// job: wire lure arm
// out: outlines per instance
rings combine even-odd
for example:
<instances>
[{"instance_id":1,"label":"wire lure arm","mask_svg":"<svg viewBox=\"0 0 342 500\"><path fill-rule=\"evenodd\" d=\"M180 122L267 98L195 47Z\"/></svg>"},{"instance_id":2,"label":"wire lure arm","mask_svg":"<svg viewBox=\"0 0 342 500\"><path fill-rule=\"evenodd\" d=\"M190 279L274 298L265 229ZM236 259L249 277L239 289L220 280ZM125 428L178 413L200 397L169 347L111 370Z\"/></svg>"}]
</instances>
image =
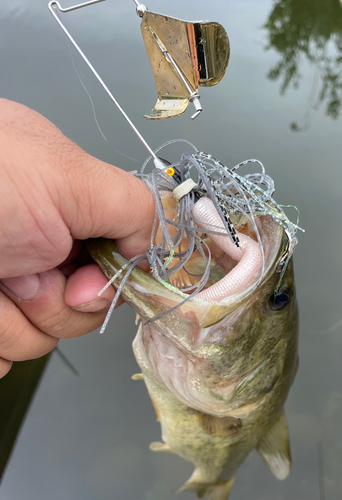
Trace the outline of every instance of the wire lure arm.
<instances>
[{"instance_id":1,"label":"wire lure arm","mask_svg":"<svg viewBox=\"0 0 342 500\"><path fill-rule=\"evenodd\" d=\"M105 1L106 0L93 0L69 7L70 8L63 8L58 1L53 0L49 2L48 7L50 11L59 25L85 62L95 76L110 98L119 110L135 133L153 158L155 166L158 168L165 168L165 163L159 158L156 155L135 126L118 102L108 88L102 79L76 42L64 25L58 16L57 9L61 12L65 13Z\"/></svg>"},{"instance_id":2,"label":"wire lure arm","mask_svg":"<svg viewBox=\"0 0 342 500\"><path fill-rule=\"evenodd\" d=\"M60 11L64 13L79 9L90 5L102 2L107 0L91 0L77 5L66 8L61 7L60 3L57 1L51 1L49 4L49 8L52 13L51 8L55 8L56 5Z\"/></svg>"}]
</instances>

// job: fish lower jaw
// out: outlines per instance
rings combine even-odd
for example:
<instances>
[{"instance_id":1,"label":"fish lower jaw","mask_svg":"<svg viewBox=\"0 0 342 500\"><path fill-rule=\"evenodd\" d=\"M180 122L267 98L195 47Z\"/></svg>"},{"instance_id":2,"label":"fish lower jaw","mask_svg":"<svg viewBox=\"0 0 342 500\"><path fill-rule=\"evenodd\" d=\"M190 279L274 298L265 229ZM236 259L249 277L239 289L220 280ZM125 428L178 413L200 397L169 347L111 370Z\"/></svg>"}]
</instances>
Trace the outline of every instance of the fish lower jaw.
<instances>
[{"instance_id":1,"label":"fish lower jaw","mask_svg":"<svg viewBox=\"0 0 342 500\"><path fill-rule=\"evenodd\" d=\"M229 402L230 396L233 392L236 384L227 382L224 388L220 388L214 389L207 384L203 375L196 364L191 361L178 349L169 342L162 335L154 334L152 342L149 343L148 352L146 352L143 342L139 342L139 349L144 352L139 354L139 358L149 365L150 370L159 381L162 384L167 388L178 401L189 407L202 412L216 416L227 416L236 407Z\"/></svg>"}]
</instances>

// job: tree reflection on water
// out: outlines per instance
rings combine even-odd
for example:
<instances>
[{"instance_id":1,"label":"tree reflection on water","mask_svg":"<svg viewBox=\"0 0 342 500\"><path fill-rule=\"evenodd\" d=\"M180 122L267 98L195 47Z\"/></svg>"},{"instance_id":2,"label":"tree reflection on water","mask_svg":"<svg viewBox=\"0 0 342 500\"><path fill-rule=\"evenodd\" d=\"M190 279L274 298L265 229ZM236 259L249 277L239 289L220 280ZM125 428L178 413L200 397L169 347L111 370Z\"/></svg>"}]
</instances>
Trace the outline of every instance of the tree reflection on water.
<instances>
[{"instance_id":1,"label":"tree reflection on water","mask_svg":"<svg viewBox=\"0 0 342 500\"><path fill-rule=\"evenodd\" d=\"M340 116L342 105L342 75L341 71L342 55L342 9L340 0L275 0L273 7L267 21L263 27L267 30L268 44L266 49L275 49L281 56L280 60L268 73L268 79L281 81L280 92L284 93L290 86L298 87L301 76L300 67L304 59L315 65L317 70L308 106L317 108L322 102L326 103L326 114L335 120ZM302 130L307 127L300 127L295 123L291 123L291 130ZM321 80L317 98L316 93L318 88L318 73ZM309 114L305 120L308 121Z\"/></svg>"}]
</instances>

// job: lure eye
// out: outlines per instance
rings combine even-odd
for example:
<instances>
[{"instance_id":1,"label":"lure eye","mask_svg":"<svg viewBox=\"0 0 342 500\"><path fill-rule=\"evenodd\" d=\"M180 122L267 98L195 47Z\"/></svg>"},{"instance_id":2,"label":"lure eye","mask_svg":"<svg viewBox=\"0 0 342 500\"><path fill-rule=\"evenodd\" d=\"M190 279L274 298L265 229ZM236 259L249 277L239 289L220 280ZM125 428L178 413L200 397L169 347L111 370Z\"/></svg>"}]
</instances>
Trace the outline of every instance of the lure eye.
<instances>
[{"instance_id":1,"label":"lure eye","mask_svg":"<svg viewBox=\"0 0 342 500\"><path fill-rule=\"evenodd\" d=\"M273 294L269 297L270 308L275 311L280 311L284 309L288 306L292 299L293 295L291 291L289 290L284 289L280 289L275 295Z\"/></svg>"}]
</instances>

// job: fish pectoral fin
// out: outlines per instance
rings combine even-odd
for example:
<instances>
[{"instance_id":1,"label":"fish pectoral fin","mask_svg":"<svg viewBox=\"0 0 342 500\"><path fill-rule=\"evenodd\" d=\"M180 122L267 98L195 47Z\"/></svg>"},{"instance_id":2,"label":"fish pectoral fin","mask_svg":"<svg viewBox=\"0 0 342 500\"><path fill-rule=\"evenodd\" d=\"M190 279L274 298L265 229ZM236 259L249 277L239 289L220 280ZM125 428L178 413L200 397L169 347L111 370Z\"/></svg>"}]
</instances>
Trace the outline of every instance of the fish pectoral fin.
<instances>
[{"instance_id":1,"label":"fish pectoral fin","mask_svg":"<svg viewBox=\"0 0 342 500\"><path fill-rule=\"evenodd\" d=\"M230 436L239 432L242 426L242 422L240 418L230 417L232 416L220 417L215 417L211 415L200 412L197 412L198 421L205 432L210 435L218 437Z\"/></svg>"},{"instance_id":2,"label":"fish pectoral fin","mask_svg":"<svg viewBox=\"0 0 342 500\"><path fill-rule=\"evenodd\" d=\"M220 481L216 483L207 483L196 480L196 476L199 476L198 471L196 468L191 478L176 492L178 493L187 490L191 490L197 493L198 498L206 498L209 500L228 500L231 490L235 480L235 475L227 481Z\"/></svg>"},{"instance_id":3,"label":"fish pectoral fin","mask_svg":"<svg viewBox=\"0 0 342 500\"><path fill-rule=\"evenodd\" d=\"M271 471L275 476L277 478L281 480L286 478L289 474L291 469L291 459L288 428L286 416L284 411L284 409L276 422L258 444L256 448L261 457L269 467Z\"/></svg>"},{"instance_id":4,"label":"fish pectoral fin","mask_svg":"<svg viewBox=\"0 0 342 500\"><path fill-rule=\"evenodd\" d=\"M168 444L161 442L153 442L151 443L150 443L149 447L151 451L160 452L165 452L176 453Z\"/></svg>"},{"instance_id":5,"label":"fish pectoral fin","mask_svg":"<svg viewBox=\"0 0 342 500\"><path fill-rule=\"evenodd\" d=\"M144 378L143 374L141 373L137 373L133 375L132 375L131 379L135 381L139 380L143 380Z\"/></svg>"}]
</instances>

